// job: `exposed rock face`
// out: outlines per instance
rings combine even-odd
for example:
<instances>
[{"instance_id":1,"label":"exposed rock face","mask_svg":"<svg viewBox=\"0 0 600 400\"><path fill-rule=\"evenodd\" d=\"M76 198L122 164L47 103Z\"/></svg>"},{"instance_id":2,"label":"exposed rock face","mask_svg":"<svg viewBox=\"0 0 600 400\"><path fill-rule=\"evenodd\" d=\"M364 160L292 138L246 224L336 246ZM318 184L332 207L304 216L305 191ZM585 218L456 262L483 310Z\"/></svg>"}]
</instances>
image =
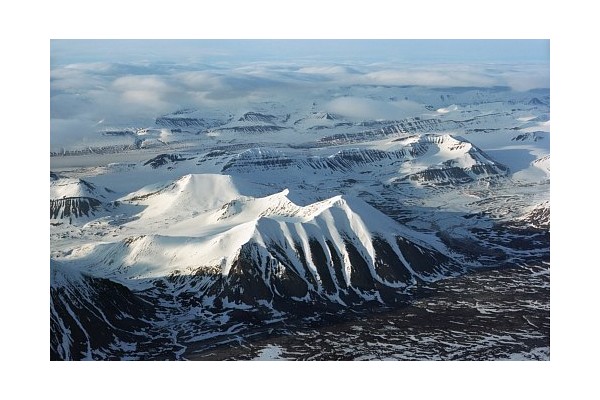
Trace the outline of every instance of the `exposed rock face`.
<instances>
[{"instance_id":1,"label":"exposed rock face","mask_svg":"<svg viewBox=\"0 0 600 400\"><path fill-rule=\"evenodd\" d=\"M229 132L236 133L255 134L275 132L280 131L287 128L281 126L273 125L247 125L243 126L223 127L216 128L213 132L219 132L224 133Z\"/></svg>"},{"instance_id":2,"label":"exposed rock face","mask_svg":"<svg viewBox=\"0 0 600 400\"><path fill-rule=\"evenodd\" d=\"M171 127L195 127L204 128L209 124L202 119L181 117L160 117L155 120L156 125L160 126Z\"/></svg>"},{"instance_id":3,"label":"exposed rock face","mask_svg":"<svg viewBox=\"0 0 600 400\"><path fill-rule=\"evenodd\" d=\"M245 244L227 275L199 271L197 277L206 284L205 278L209 278L211 282L204 294L196 294L199 302L220 309L230 307L244 309L266 307L265 313L275 310L287 312L317 304L323 307L334 309L372 302L383 304L394 304L407 300L407 290L420 282L436 280L443 276L452 276L464 272L462 267L438 251L418 245L407 239L398 236L393 244L381 237L375 237L372 243L376 256L374 261L364 254L363 245L352 238L344 238L344 246L341 250L331 241L314 236L308 243L284 244L273 242L263 245L253 242Z\"/></svg>"},{"instance_id":4,"label":"exposed rock face","mask_svg":"<svg viewBox=\"0 0 600 400\"><path fill-rule=\"evenodd\" d=\"M532 141L536 142L545 138L537 132L525 132L527 133L523 133L516 136L511 139L513 141Z\"/></svg>"},{"instance_id":5,"label":"exposed rock face","mask_svg":"<svg viewBox=\"0 0 600 400\"><path fill-rule=\"evenodd\" d=\"M104 135L113 136L132 136L136 134L136 131L128 129L123 129L125 130L107 130L100 132Z\"/></svg>"},{"instance_id":6,"label":"exposed rock face","mask_svg":"<svg viewBox=\"0 0 600 400\"><path fill-rule=\"evenodd\" d=\"M450 168L429 169L405 176L402 180L408 180L423 183L435 183L439 185L462 184L474 181L464 170L458 167L448 167Z\"/></svg>"},{"instance_id":7,"label":"exposed rock face","mask_svg":"<svg viewBox=\"0 0 600 400\"><path fill-rule=\"evenodd\" d=\"M171 163L175 163L179 161L184 161L192 158L185 158L179 154L161 154L145 162L143 165L150 165L154 169L158 168L164 165Z\"/></svg>"},{"instance_id":8,"label":"exposed rock face","mask_svg":"<svg viewBox=\"0 0 600 400\"><path fill-rule=\"evenodd\" d=\"M530 228L546 231L550 231L550 205L548 201L543 203L539 204L532 208L526 213L520 217L509 223L507 225L512 227L529 229Z\"/></svg>"},{"instance_id":9,"label":"exposed rock face","mask_svg":"<svg viewBox=\"0 0 600 400\"><path fill-rule=\"evenodd\" d=\"M217 119L204 117L199 110L191 109L183 109L170 114L164 115L155 119L155 124L160 127L175 128L196 128L207 129L222 124L223 122Z\"/></svg>"},{"instance_id":10,"label":"exposed rock face","mask_svg":"<svg viewBox=\"0 0 600 400\"><path fill-rule=\"evenodd\" d=\"M347 149L341 150L329 156L295 157L280 151L257 148L246 150L231 158L222 168L222 172L245 174L258 170L265 171L308 169L325 171L329 173L338 172L360 172L376 170L381 173L393 176L392 183L411 182L435 185L463 184L482 179L493 179L505 177L509 172L507 167L495 161L480 149L464 139L447 135L427 134L419 135L405 136L392 141L393 145L389 150L382 150L365 148ZM426 167L419 171L400 174L397 165L405 162L409 163L437 152L443 152L445 159L440 158L437 165Z\"/></svg>"},{"instance_id":11,"label":"exposed rock face","mask_svg":"<svg viewBox=\"0 0 600 400\"><path fill-rule=\"evenodd\" d=\"M394 151L386 151L371 149L351 149L343 150L329 157L312 157L307 160L307 165L315 169L330 169L336 171L350 171L358 167L362 167L374 164L380 162L392 162L396 160L403 160L410 156L417 156L425 150L423 147L410 148Z\"/></svg>"},{"instance_id":12,"label":"exposed rock face","mask_svg":"<svg viewBox=\"0 0 600 400\"><path fill-rule=\"evenodd\" d=\"M97 199L89 197L69 197L71 198L51 199L50 202L50 218L52 219L75 218L94 216L95 212L102 208L102 203Z\"/></svg>"},{"instance_id":13,"label":"exposed rock face","mask_svg":"<svg viewBox=\"0 0 600 400\"><path fill-rule=\"evenodd\" d=\"M252 122L259 122L271 124L275 122L277 119L277 117L273 115L268 114L264 114L256 112L247 112L237 120L239 121Z\"/></svg>"},{"instance_id":14,"label":"exposed rock face","mask_svg":"<svg viewBox=\"0 0 600 400\"><path fill-rule=\"evenodd\" d=\"M284 153L279 151L262 149L260 148L254 148L241 152L224 165L221 172L232 171L252 171L253 167L257 170L266 170L276 168L283 168L291 166L295 161Z\"/></svg>"},{"instance_id":15,"label":"exposed rock face","mask_svg":"<svg viewBox=\"0 0 600 400\"><path fill-rule=\"evenodd\" d=\"M526 104L531 105L547 106L548 104L539 99L540 98L534 97Z\"/></svg>"},{"instance_id":16,"label":"exposed rock face","mask_svg":"<svg viewBox=\"0 0 600 400\"><path fill-rule=\"evenodd\" d=\"M356 133L342 134L336 134L319 139L318 144L325 145L336 145L374 140L382 139L387 137L411 133L432 132L454 129L460 127L460 123L453 121L444 121L437 119L429 119L425 120L417 119L409 119L385 125L379 128Z\"/></svg>"},{"instance_id":17,"label":"exposed rock face","mask_svg":"<svg viewBox=\"0 0 600 400\"><path fill-rule=\"evenodd\" d=\"M119 347L124 346L123 350L140 345L140 341L144 339L143 331L149 326L147 320L153 317L154 311L152 306L134 294L124 286L109 280L87 276L51 261L50 316L50 360L119 359Z\"/></svg>"}]
</instances>

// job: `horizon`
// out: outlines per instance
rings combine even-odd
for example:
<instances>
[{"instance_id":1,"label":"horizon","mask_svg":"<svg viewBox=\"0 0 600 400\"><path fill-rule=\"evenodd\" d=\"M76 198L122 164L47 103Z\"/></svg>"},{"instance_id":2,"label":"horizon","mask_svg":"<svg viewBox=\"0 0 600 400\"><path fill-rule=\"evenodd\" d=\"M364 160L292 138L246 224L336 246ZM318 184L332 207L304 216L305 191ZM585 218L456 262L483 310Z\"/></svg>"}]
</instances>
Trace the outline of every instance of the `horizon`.
<instances>
[{"instance_id":1,"label":"horizon","mask_svg":"<svg viewBox=\"0 0 600 400\"><path fill-rule=\"evenodd\" d=\"M435 63L470 63L519 64L530 63L537 64L550 62L550 41L538 39L336 39L51 39L51 68L70 64L98 62L171 62L182 63L197 62L212 63L227 62L235 64L241 62L280 61L355 62L395 62L412 64Z\"/></svg>"}]
</instances>

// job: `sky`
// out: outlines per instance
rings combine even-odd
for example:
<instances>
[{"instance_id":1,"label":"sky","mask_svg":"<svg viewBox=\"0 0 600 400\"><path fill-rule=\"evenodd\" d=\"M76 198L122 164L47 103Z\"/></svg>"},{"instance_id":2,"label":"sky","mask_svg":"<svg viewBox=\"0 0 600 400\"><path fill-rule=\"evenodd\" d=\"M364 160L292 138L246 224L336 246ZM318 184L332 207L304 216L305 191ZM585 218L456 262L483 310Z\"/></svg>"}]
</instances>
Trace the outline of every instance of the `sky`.
<instances>
[{"instance_id":1,"label":"sky","mask_svg":"<svg viewBox=\"0 0 600 400\"><path fill-rule=\"evenodd\" d=\"M146 61L179 62L203 62L210 63L221 62L238 63L262 61L304 61L313 60L320 61L351 62L457 63L549 63L549 40L350 40L212 40L51 40L51 66L55 66L76 63L99 62L135 62Z\"/></svg>"},{"instance_id":2,"label":"sky","mask_svg":"<svg viewBox=\"0 0 600 400\"><path fill-rule=\"evenodd\" d=\"M372 98L341 98L340 87L375 86L479 87L506 86L518 91L549 87L549 40L51 40L50 63L50 142L52 150L94 142L103 129L147 127L159 116L184 108L202 109L209 113L216 110L249 111L267 101L276 101L282 104L304 98L309 105L317 97L328 105L327 111L356 114L357 118L388 118L396 114L399 108L409 109L415 105L374 103Z\"/></svg>"}]
</instances>

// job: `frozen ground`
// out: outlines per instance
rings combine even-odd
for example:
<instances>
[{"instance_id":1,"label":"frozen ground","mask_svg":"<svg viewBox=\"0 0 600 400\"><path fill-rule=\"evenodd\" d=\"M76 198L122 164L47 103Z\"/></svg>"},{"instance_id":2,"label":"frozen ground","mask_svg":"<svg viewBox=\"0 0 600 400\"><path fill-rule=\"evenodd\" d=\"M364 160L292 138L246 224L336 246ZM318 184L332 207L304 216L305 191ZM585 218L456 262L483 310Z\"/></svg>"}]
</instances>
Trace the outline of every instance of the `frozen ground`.
<instances>
[{"instance_id":1,"label":"frozen ground","mask_svg":"<svg viewBox=\"0 0 600 400\"><path fill-rule=\"evenodd\" d=\"M195 351L192 345L185 354L189 359L208 360L259 359L318 360L550 360L550 340L549 265L544 266L501 269L480 272L455 279L446 280L431 287L431 292L408 306L394 310L381 310L377 312L359 312L350 316L322 316L318 322L305 320L287 323L284 327L273 327L269 332L259 331L244 336L240 342L236 337L234 344L225 340L212 349Z\"/></svg>"}]
</instances>

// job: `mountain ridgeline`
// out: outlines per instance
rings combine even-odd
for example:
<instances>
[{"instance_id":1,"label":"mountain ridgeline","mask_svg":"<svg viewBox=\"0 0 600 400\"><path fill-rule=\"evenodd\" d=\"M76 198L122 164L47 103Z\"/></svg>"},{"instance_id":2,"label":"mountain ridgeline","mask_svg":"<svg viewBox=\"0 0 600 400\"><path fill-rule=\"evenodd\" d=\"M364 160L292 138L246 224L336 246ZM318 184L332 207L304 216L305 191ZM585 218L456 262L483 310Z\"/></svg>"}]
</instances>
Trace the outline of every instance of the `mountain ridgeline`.
<instances>
[{"instance_id":1,"label":"mountain ridgeline","mask_svg":"<svg viewBox=\"0 0 600 400\"><path fill-rule=\"evenodd\" d=\"M222 314L230 311L232 320L264 320L283 313L293 314L307 310L337 310L370 304L393 305L405 303L420 284L464 273L464 268L451 257L452 253L435 236L415 232L399 224L359 199L338 196L304 206L297 205L288 199L288 189L262 198L241 195L232 178L224 175L187 175L161 187L148 188L124 197L121 202L145 206L134 223L150 225L166 218L186 222L182 217L189 209L202 210L195 218L195 223L178 230L178 234L130 236L116 242L99 244L79 251L77 256L69 255L56 264L54 275L61 277L68 271L77 278L54 279L52 289L53 330L55 337L51 351L53 357L86 358L98 356L81 344L87 340L90 347L107 352L105 339L97 338L98 326L124 323L118 303L127 305L127 323L119 340L130 342L138 325L131 320L131 316L140 315L157 319L147 302L160 304L168 293L177 292L175 303L183 309L200 307L204 313ZM211 193L202 191L208 184L216 189Z\"/></svg>"}]
</instances>

